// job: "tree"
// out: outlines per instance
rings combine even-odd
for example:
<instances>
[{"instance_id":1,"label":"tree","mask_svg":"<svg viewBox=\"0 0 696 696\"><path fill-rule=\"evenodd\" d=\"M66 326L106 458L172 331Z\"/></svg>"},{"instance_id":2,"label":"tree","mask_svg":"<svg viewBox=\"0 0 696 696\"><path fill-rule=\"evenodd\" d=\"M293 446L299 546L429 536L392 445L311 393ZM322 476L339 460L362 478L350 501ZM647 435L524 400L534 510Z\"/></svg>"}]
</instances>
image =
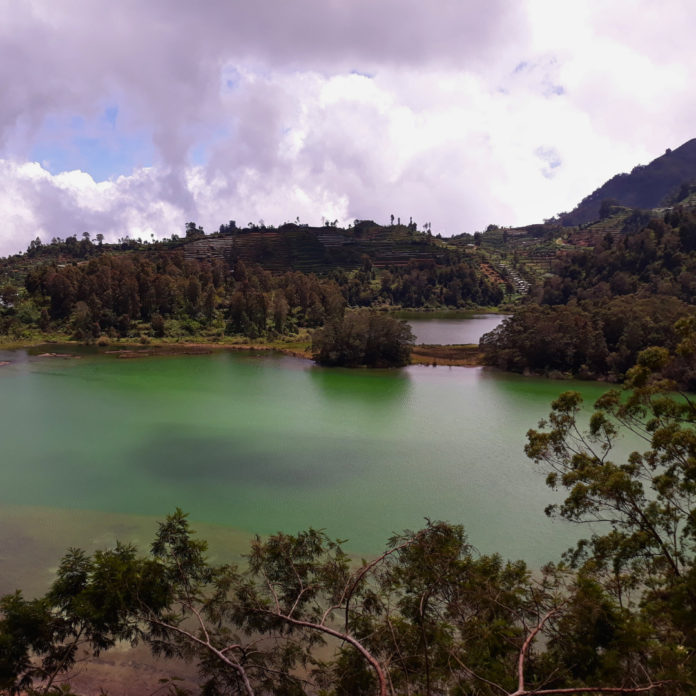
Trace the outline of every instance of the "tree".
<instances>
[{"instance_id":1,"label":"tree","mask_svg":"<svg viewBox=\"0 0 696 696\"><path fill-rule=\"evenodd\" d=\"M203 312L209 322L214 318L217 298L214 287L211 283L207 288L205 295L203 306Z\"/></svg>"},{"instance_id":2,"label":"tree","mask_svg":"<svg viewBox=\"0 0 696 696\"><path fill-rule=\"evenodd\" d=\"M102 245L104 239L104 235L100 233L96 235L96 238L100 246Z\"/></svg>"},{"instance_id":3,"label":"tree","mask_svg":"<svg viewBox=\"0 0 696 696\"><path fill-rule=\"evenodd\" d=\"M17 289L12 285L7 284L0 292L0 299L5 307L14 306L17 302L19 297Z\"/></svg>"},{"instance_id":4,"label":"tree","mask_svg":"<svg viewBox=\"0 0 696 696\"><path fill-rule=\"evenodd\" d=\"M160 314L156 314L152 316L151 322L151 326L155 336L160 338L165 336L165 320Z\"/></svg>"},{"instance_id":5,"label":"tree","mask_svg":"<svg viewBox=\"0 0 696 696\"><path fill-rule=\"evenodd\" d=\"M406 323L380 313L367 311L355 311L346 314L342 321L333 321L312 334L312 356L318 363L326 365L354 367L364 365L375 367L396 367L406 365L410 360L410 352L415 340L410 328Z\"/></svg>"},{"instance_id":6,"label":"tree","mask_svg":"<svg viewBox=\"0 0 696 696\"><path fill-rule=\"evenodd\" d=\"M614 198L606 198L601 201L599 212L600 219L605 219L609 217L613 214L613 209L620 204L618 200Z\"/></svg>"},{"instance_id":7,"label":"tree","mask_svg":"<svg viewBox=\"0 0 696 696\"><path fill-rule=\"evenodd\" d=\"M201 294L201 284L197 277L191 276L188 281L186 293L186 298L189 308L190 313L195 314L197 313Z\"/></svg>"},{"instance_id":8,"label":"tree","mask_svg":"<svg viewBox=\"0 0 696 696\"><path fill-rule=\"evenodd\" d=\"M285 325L289 309L285 294L281 291L277 291L274 300L274 323L275 329L278 333L283 334L285 330Z\"/></svg>"},{"instance_id":9,"label":"tree","mask_svg":"<svg viewBox=\"0 0 696 696\"><path fill-rule=\"evenodd\" d=\"M636 365L628 373L624 393L612 389L597 401L586 433L581 428L582 397L576 392L565 392L553 403L550 418L528 433L527 455L547 469L547 484L553 488L564 488L568 496L562 505L549 507L546 513L578 523L595 522L594 534L565 555L571 564L603 584L621 606L632 606L640 599L644 621L652 628L656 647L655 659L666 673L677 674L680 660L689 665L696 650L696 516L694 509L696 470L696 407L668 376L684 369L684 362L695 361L695 320L683 319L677 325L684 338L672 356L666 348L654 347L641 352ZM623 429L645 442L646 452L633 452L619 464L612 461L616 443Z\"/></svg>"},{"instance_id":10,"label":"tree","mask_svg":"<svg viewBox=\"0 0 696 696\"><path fill-rule=\"evenodd\" d=\"M71 672L77 664L81 651L86 649L91 656L98 656L101 652L114 646L117 641L134 641L138 635L137 627L131 624L119 605L119 597L111 594L115 580L123 587L127 587L130 580L128 572L135 558L133 547L118 546L114 551L96 553L94 558L89 558L83 551L71 550L61 562L50 591L42 598L28 600L19 592L0 598L0 690L8 694L33 693L49 693L58 678ZM149 583L143 576L139 583L145 588Z\"/></svg>"},{"instance_id":11,"label":"tree","mask_svg":"<svg viewBox=\"0 0 696 696\"><path fill-rule=\"evenodd\" d=\"M58 674L69 680L80 647L95 655L121 640L145 642L155 656L197 662L203 694L316 694L320 689L338 694L474 694L522 696L562 694L643 693L659 689L672 694L687 690L692 664L670 645L654 641L650 631L661 623L642 624L591 576L551 565L533 575L523 562L505 562L498 556L481 556L472 549L461 526L429 521L423 529L392 536L384 551L369 561L353 562L341 543L314 529L293 535L280 533L252 541L244 569L206 559L207 542L196 538L185 514L178 510L159 525L149 556L140 556L132 545L88 555L72 550L61 563L56 581L46 596L27 603L18 593L0 599L0 685L12 694L37 686L47 693ZM685 668L674 678L669 671L680 662Z\"/></svg>"},{"instance_id":12,"label":"tree","mask_svg":"<svg viewBox=\"0 0 696 696\"><path fill-rule=\"evenodd\" d=\"M188 222L185 226L185 236L188 238L194 238L198 237L205 236L205 233L202 227L197 226L195 222Z\"/></svg>"}]
</instances>

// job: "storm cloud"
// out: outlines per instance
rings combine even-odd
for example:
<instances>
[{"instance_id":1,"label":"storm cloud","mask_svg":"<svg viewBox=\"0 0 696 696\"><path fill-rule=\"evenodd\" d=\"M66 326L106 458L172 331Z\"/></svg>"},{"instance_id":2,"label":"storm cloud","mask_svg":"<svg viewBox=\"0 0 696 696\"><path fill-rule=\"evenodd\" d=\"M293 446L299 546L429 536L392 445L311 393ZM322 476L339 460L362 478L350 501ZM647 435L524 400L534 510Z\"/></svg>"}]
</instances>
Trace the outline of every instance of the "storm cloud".
<instances>
[{"instance_id":1,"label":"storm cloud","mask_svg":"<svg viewBox=\"0 0 696 696\"><path fill-rule=\"evenodd\" d=\"M0 208L0 255L17 251L38 235L43 239L88 231L115 237L180 234L185 221L194 220L210 231L224 221L280 223L298 216L303 220L370 218L385 222L391 214L425 223L446 235L480 229L488 223L523 225L568 208L614 173L631 168L692 137L693 95L688 92L696 61L685 33L673 28L696 26L696 10L676 0L661 3L658 13L649 0L590 0L568 3L533 0L217 0L197 4L180 0L0 0Z\"/></svg>"}]
</instances>

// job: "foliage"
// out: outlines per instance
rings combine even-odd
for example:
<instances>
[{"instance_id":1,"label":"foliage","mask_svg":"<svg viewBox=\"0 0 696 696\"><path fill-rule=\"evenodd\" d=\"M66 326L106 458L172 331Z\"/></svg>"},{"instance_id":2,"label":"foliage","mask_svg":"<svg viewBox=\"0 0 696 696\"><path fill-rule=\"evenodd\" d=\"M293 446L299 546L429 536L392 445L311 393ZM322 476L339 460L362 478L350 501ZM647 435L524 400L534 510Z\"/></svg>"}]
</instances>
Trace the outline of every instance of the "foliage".
<instances>
[{"instance_id":1,"label":"foliage","mask_svg":"<svg viewBox=\"0 0 696 696\"><path fill-rule=\"evenodd\" d=\"M0 603L0 687L2 693L18 694L32 690L37 683L41 684L43 693L47 693L60 677L70 673L83 658L80 651L85 650L88 655L97 656L104 650L114 647L117 641L135 641L139 633L138 629L121 610L121 599L116 586L124 590L131 581L135 555L134 548L119 545L114 551L98 552L91 558L80 550L71 550L62 561L51 589L44 597L27 601L20 592L2 597ZM150 579L144 575L139 580L143 587L149 586Z\"/></svg>"},{"instance_id":2,"label":"foliage","mask_svg":"<svg viewBox=\"0 0 696 696\"><path fill-rule=\"evenodd\" d=\"M640 215L628 217L626 224L632 226L631 218L644 225L638 231L615 238L608 234L595 240L592 250L572 251L556 261L553 267L554 277L547 279L536 298L540 303L552 305L565 304L573 298L597 300L607 299L613 296L639 293L675 297L693 304L696 297L696 210L677 209L665 214L664 218L651 218L647 220Z\"/></svg>"},{"instance_id":3,"label":"foliage","mask_svg":"<svg viewBox=\"0 0 696 696\"><path fill-rule=\"evenodd\" d=\"M377 271L368 255L363 255L361 268L351 271L336 269L324 277L298 272L273 273L238 259L227 262L220 259L201 261L187 259L181 251L152 250L115 254L85 239L92 249L84 261L67 264L30 262L23 277L24 291L8 284L0 293L0 334L18 334L25 330L63 332L78 340L91 341L106 333L109 337L135 338L144 333L162 338L167 336L167 323L174 321L189 336L212 328L228 335L243 335L253 340L292 334L340 320L346 307L468 307L500 304L504 292L481 273L474 259L463 260L458 256L445 255L445 266L430 260L413 260L405 265ZM203 233L190 222L188 230L196 238Z\"/></svg>"},{"instance_id":4,"label":"foliage","mask_svg":"<svg viewBox=\"0 0 696 696\"><path fill-rule=\"evenodd\" d=\"M659 346L674 350L681 339L673 327L680 318L694 315L694 308L675 298L628 295L604 301L571 302L566 305L551 306L530 304L521 308L492 332L483 336L480 342L486 363L517 372L530 371L545 374L555 371L572 374L586 379L607 376L613 381L621 381L625 373L635 364L640 351L649 346ZM679 378L692 388L696 386L691 374L684 371Z\"/></svg>"},{"instance_id":5,"label":"foliage","mask_svg":"<svg viewBox=\"0 0 696 696\"><path fill-rule=\"evenodd\" d=\"M602 585L624 611L638 607L643 631L650 630L655 651L651 659L678 680L693 670L693 657L696 651L696 567L693 560L696 549L696 407L687 395L676 393L677 383L668 377L696 358L694 319L681 320L676 331L683 337L674 354L658 346L643 351L628 374L623 393L612 389L596 402L587 433L580 430L582 399L577 392L565 392L553 404L549 420L528 433L527 455L546 469L548 486L565 490L567 498L561 505L548 507L547 514L579 523L595 522L593 535L566 553L566 560L583 575ZM630 431L647 445L646 452L633 452L621 464L611 460L621 431Z\"/></svg>"},{"instance_id":6,"label":"foliage","mask_svg":"<svg viewBox=\"0 0 696 696\"><path fill-rule=\"evenodd\" d=\"M463 526L429 521L423 529L393 536L379 557L355 563L341 542L313 529L293 535L282 533L254 539L244 567L212 564L206 557L207 543L196 539L185 514L178 510L161 524L148 556L140 556L134 547L121 545L91 557L72 549L63 560L52 588L45 596L28 602L18 593L0 598L0 688L12 694L39 689L45 694L59 678L68 679L83 648L93 655L114 646L116 640L144 641L156 657L197 663L203 694L418 694L540 696L593 693L692 693L696 664L696 406L671 377L696 365L696 319L681 319L673 331L680 339L674 351L655 346L641 352L622 389L609 391L597 401L586 432L582 430L583 402L578 392L566 392L553 402L550 417L528 432L527 456L546 471L548 486L565 491L564 502L547 507L546 514L579 524L592 523L592 535L565 553L562 561L532 572L522 561L507 562L497 555L480 555L468 542ZM647 448L615 462L616 443L624 430L643 440Z\"/></svg>"},{"instance_id":7,"label":"foliage","mask_svg":"<svg viewBox=\"0 0 696 696\"><path fill-rule=\"evenodd\" d=\"M312 336L312 355L317 362L324 365L354 367L364 365L371 367L399 367L408 364L410 359L410 351L415 339L408 325L385 314L362 310L347 313L341 320L330 321L321 329L316 330Z\"/></svg>"},{"instance_id":8,"label":"foliage","mask_svg":"<svg viewBox=\"0 0 696 696\"><path fill-rule=\"evenodd\" d=\"M10 694L34 687L48 692L47 675L70 674L77 650L75 635L93 650L108 648L116 637L145 641L156 657L197 662L204 694L308 694L323 688L334 694L533 694L666 690L679 692L692 669L660 622L649 623L654 614L617 598L600 572L573 573L561 566L550 565L534 576L522 562L505 562L498 556L479 556L468 543L462 527L431 521L422 530L395 536L378 558L354 564L341 543L314 529L294 535L280 534L253 540L245 571L230 565L213 565L205 558L206 543L195 538L185 514L178 511L161 524L149 556L140 558L130 546L88 557L77 551L65 558L62 568L78 565L78 573L62 572L47 596L26 604L18 594L3 598L0 628L0 678Z\"/></svg>"}]
</instances>

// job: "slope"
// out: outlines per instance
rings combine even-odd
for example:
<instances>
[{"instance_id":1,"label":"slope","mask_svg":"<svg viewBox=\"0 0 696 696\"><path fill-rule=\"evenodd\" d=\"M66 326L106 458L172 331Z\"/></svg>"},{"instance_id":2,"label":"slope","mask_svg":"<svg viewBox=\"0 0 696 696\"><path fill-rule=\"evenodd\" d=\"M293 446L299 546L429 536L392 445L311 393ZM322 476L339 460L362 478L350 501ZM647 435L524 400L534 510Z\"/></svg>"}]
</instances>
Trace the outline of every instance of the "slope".
<instances>
[{"instance_id":1,"label":"slope","mask_svg":"<svg viewBox=\"0 0 696 696\"><path fill-rule=\"evenodd\" d=\"M615 176L587 197L571 212L561 216L560 221L566 227L580 225L599 218L601 202L606 199L616 199L620 205L631 208L646 209L658 207L663 199L677 188L684 182L696 179L696 139L692 139L675 150L670 150L647 165L640 165L634 168L630 174L624 173Z\"/></svg>"}]
</instances>

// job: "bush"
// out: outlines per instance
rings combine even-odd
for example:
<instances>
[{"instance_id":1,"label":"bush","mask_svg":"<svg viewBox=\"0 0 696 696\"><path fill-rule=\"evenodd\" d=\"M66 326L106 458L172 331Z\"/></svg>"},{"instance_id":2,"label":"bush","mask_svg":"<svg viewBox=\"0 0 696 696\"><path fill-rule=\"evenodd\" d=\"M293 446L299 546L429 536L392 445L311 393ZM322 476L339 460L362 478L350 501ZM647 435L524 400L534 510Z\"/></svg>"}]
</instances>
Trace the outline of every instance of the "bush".
<instances>
[{"instance_id":1,"label":"bush","mask_svg":"<svg viewBox=\"0 0 696 696\"><path fill-rule=\"evenodd\" d=\"M165 322L163 318L160 314L156 314L152 317L151 324L152 329L155 336L160 338L165 336L166 331Z\"/></svg>"},{"instance_id":2,"label":"bush","mask_svg":"<svg viewBox=\"0 0 696 696\"><path fill-rule=\"evenodd\" d=\"M314 332L312 336L312 354L315 361L323 365L354 367L365 365L371 367L399 367L409 364L411 348L415 339L408 324L380 313L368 311L354 311L346 314L342 321L335 321Z\"/></svg>"},{"instance_id":3,"label":"bush","mask_svg":"<svg viewBox=\"0 0 696 696\"><path fill-rule=\"evenodd\" d=\"M32 302L25 302L18 306L16 315L17 319L22 323L27 325L32 324L36 324L40 321L41 313L37 307Z\"/></svg>"}]
</instances>

